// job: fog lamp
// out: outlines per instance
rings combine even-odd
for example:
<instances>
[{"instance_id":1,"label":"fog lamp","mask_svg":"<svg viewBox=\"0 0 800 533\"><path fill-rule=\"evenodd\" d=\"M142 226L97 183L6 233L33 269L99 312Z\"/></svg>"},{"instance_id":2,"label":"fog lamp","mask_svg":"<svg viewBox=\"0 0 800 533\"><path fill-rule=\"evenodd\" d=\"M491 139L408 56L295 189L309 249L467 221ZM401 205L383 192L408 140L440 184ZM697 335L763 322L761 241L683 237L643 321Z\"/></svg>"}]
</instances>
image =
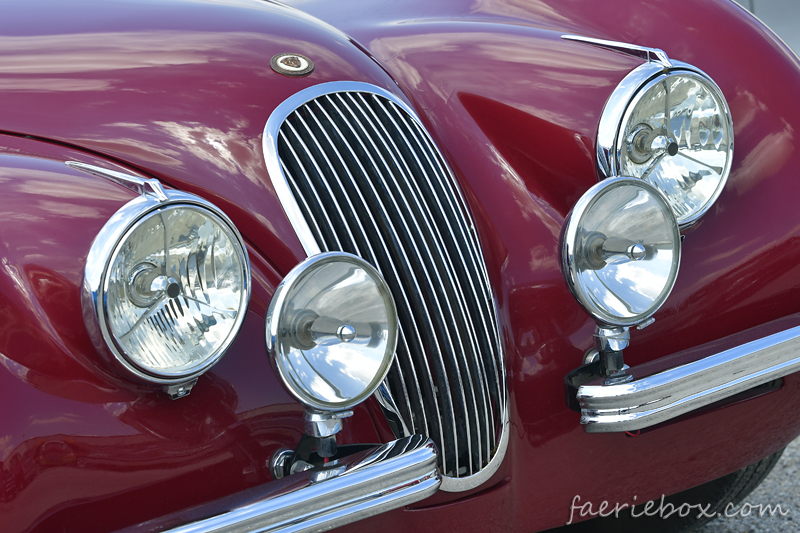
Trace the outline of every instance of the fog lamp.
<instances>
[{"instance_id":1,"label":"fog lamp","mask_svg":"<svg viewBox=\"0 0 800 533\"><path fill-rule=\"evenodd\" d=\"M562 241L562 268L570 290L581 305L602 325L619 326L632 326L645 321L663 304L675 283L680 259L680 234L675 218L669 206L654 187L645 182L630 178L612 178L601 182L589 189L577 203L567 221Z\"/></svg>"},{"instance_id":2,"label":"fog lamp","mask_svg":"<svg viewBox=\"0 0 800 533\"><path fill-rule=\"evenodd\" d=\"M341 252L332 252L312 256L293 269L279 286L274 295L267 314L267 345L275 366L289 392L301 402L314 410L326 412L347 410L360 403L375 391L388 371L394 355L398 329L395 305L389 290L378 271L359 257Z\"/></svg>"}]
</instances>

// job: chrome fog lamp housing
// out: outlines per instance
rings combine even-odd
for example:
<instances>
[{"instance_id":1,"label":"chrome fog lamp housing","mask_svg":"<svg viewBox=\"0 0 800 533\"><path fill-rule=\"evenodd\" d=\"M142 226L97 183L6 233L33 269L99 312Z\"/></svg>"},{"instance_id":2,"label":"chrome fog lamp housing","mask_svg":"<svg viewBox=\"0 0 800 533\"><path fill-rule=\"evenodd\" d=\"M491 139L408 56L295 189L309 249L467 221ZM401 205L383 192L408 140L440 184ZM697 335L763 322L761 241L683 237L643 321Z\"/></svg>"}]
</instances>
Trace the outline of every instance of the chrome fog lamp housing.
<instances>
[{"instance_id":1,"label":"chrome fog lamp housing","mask_svg":"<svg viewBox=\"0 0 800 533\"><path fill-rule=\"evenodd\" d=\"M243 240L232 223L217 207L197 196L177 191L163 191L155 180L143 180L74 163L73 167L109 177L126 185L140 184L142 194L125 205L113 215L94 240L88 256L84 276L84 314L90 334L100 349L107 347L122 373L137 381L162 385L174 397L185 395L197 377L217 362L234 340L243 323L250 295L250 266ZM172 385L184 385L171 390Z\"/></svg>"},{"instance_id":2,"label":"chrome fog lamp housing","mask_svg":"<svg viewBox=\"0 0 800 533\"><path fill-rule=\"evenodd\" d=\"M563 274L570 290L579 303L596 320L595 347L599 356L599 372L611 382L628 381L632 376L626 375L622 352L629 344L629 327L636 325L643 328L652 321L652 316L663 304L674 286L680 264L681 238L677 222L670 207L659 192L649 183L633 178L611 178L594 185L579 200L568 217L562 236L561 250Z\"/></svg>"},{"instance_id":3,"label":"chrome fog lamp housing","mask_svg":"<svg viewBox=\"0 0 800 533\"><path fill-rule=\"evenodd\" d=\"M733 125L730 109L720 89L710 77L692 65L669 60L662 51L658 61L649 61L632 71L613 92L603 111L598 130L597 149L598 165L602 178L628 176L642 179L657 188L669 203L681 228L689 227L708 211L722 191L729 175L733 156Z\"/></svg>"},{"instance_id":4,"label":"chrome fog lamp housing","mask_svg":"<svg viewBox=\"0 0 800 533\"><path fill-rule=\"evenodd\" d=\"M398 323L394 300L385 282L376 269L357 256L341 252L330 252L312 256L298 265L287 275L274 294L267 315L267 346L273 362L287 390L302 403L313 411L325 413L347 411L369 397L378 387L386 375L393 360L397 339ZM307 422L314 419L314 415L307 415Z\"/></svg>"},{"instance_id":5,"label":"chrome fog lamp housing","mask_svg":"<svg viewBox=\"0 0 800 533\"><path fill-rule=\"evenodd\" d=\"M671 291L678 273L680 258L680 235L677 223L668 204L654 187L645 182L631 178L612 178L598 183L586 192L577 203L567 220L562 240L562 269L570 290L583 308L602 325L627 327L640 324L652 316L662 305Z\"/></svg>"}]
</instances>

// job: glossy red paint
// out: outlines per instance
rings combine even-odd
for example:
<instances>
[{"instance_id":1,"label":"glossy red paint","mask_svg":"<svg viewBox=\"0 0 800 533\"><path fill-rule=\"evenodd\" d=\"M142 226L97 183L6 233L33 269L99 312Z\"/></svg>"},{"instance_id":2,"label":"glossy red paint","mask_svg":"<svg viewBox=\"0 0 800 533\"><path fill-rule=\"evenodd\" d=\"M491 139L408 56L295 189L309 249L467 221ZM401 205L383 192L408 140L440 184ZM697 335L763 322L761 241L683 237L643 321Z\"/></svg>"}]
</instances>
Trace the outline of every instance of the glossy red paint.
<instances>
[{"instance_id":1,"label":"glossy red paint","mask_svg":"<svg viewBox=\"0 0 800 533\"><path fill-rule=\"evenodd\" d=\"M133 192L104 179L70 169L62 161L75 160L131 173L130 169L64 146L0 135L1 230L0 297L0 400L5 407L0 418L0 519L3 531L54 531L66 524L81 531L111 531L228 495L270 481L269 458L279 447L294 446L302 433L302 407L290 398L273 374L264 349L264 321L267 304L281 276L252 247L253 293L247 319L231 350L237 356L225 359L201 378L190 396L173 403L162 392L126 382L103 365L83 325L80 296L85 259L93 238L115 211L134 196ZM380 439L364 406L347 426L344 442L374 442Z\"/></svg>"},{"instance_id":2,"label":"glossy red paint","mask_svg":"<svg viewBox=\"0 0 800 533\"><path fill-rule=\"evenodd\" d=\"M799 61L739 7L709 0L694 2L690 16L664 0L640 4L613 0L597 13L590 3L558 0L473 2L412 0L378 4L349 0L347 4L303 0L297 6L332 26L290 9L262 2L219 4L197 1L49 3L45 17L36 2L21 2L5 12L0 28L0 129L11 134L0 138L1 313L5 323L0 336L0 397L15 408L0 414L0 521L8 531L110 531L198 505L269 481L266 462L277 447L294 445L300 435L302 408L284 392L265 358L263 318L275 285L304 255L273 191L261 155L261 131L272 110L288 96L308 86L332 80L362 80L405 95L426 124L454 170L477 224L503 327L511 402L511 439L504 465L491 481L467 494L440 494L415 506L349 526L350 531L432 529L537 531L566 523L573 496L596 501L641 502L722 476L781 448L800 432L798 377L787 377L781 390L630 438L586 434L564 403L562 380L591 345L592 323L570 296L559 271L558 240L565 216L579 196L595 182L594 143L599 115L611 91L638 60L559 38L567 32L657 47L708 72L723 89L733 113L737 144L731 178L716 206L687 234L678 284L651 328L635 332L625 360L636 365L714 341L733 346L730 335L800 312L800 222L795 213L797 155L793 129L800 119L791 88L800 85ZM68 159L133 170L209 199L229 214L249 243L255 282L250 312L238 340L187 399L176 402L115 377L102 366L84 331L79 302L83 263L92 240L109 216L132 196L126 189L64 167ZM344 441L367 442L390 438L386 422L369 403L347 422ZM306 78L286 78L269 69L269 58L283 51L311 56L317 69ZM50 143L21 139L20 134L50 139Z\"/></svg>"}]
</instances>

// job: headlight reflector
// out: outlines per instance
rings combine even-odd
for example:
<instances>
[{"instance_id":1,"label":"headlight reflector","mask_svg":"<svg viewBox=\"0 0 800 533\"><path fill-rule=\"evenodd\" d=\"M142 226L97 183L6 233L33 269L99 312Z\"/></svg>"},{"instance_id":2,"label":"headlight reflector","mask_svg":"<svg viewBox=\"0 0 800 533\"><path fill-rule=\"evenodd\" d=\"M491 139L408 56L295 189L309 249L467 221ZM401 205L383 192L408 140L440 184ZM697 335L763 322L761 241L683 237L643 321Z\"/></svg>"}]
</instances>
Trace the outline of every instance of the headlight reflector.
<instances>
[{"instance_id":1,"label":"headlight reflector","mask_svg":"<svg viewBox=\"0 0 800 533\"><path fill-rule=\"evenodd\" d=\"M144 194L125 205L109 222L95 241L87 261L85 284L94 312L94 326L98 326L105 343L119 362L137 378L156 383L168 384L182 382L197 376L218 361L238 333L245 315L250 292L250 273L247 255L241 238L227 217L209 203L192 195L170 191L165 202Z\"/></svg>"},{"instance_id":2,"label":"headlight reflector","mask_svg":"<svg viewBox=\"0 0 800 533\"><path fill-rule=\"evenodd\" d=\"M598 135L598 153L601 157L600 167L607 177L618 175L640 178L656 187L669 202L680 227L689 226L707 211L722 191L729 175L733 154L733 128L730 110L720 89L708 76L688 65L676 62L680 67L671 70L660 68L650 62L633 71L618 87L604 110ZM613 136L614 148L601 146ZM602 157L613 157L613 161L603 161ZM613 128L615 132L602 131Z\"/></svg>"},{"instance_id":3,"label":"headlight reflector","mask_svg":"<svg viewBox=\"0 0 800 533\"><path fill-rule=\"evenodd\" d=\"M356 256L338 251L312 256L289 273L274 294L267 316L267 344L274 363L288 390L305 405L323 411L346 410L358 404L374 392L387 373L393 358L397 339L397 316L393 299L382 277L372 266Z\"/></svg>"},{"instance_id":4,"label":"headlight reflector","mask_svg":"<svg viewBox=\"0 0 800 533\"><path fill-rule=\"evenodd\" d=\"M569 216L562 239L562 266L569 288L582 306L602 324L617 326L631 326L641 323L655 313L669 295L677 276L680 258L680 234L674 215L662 196L649 184L630 178L615 178L599 182L582 196Z\"/></svg>"}]
</instances>

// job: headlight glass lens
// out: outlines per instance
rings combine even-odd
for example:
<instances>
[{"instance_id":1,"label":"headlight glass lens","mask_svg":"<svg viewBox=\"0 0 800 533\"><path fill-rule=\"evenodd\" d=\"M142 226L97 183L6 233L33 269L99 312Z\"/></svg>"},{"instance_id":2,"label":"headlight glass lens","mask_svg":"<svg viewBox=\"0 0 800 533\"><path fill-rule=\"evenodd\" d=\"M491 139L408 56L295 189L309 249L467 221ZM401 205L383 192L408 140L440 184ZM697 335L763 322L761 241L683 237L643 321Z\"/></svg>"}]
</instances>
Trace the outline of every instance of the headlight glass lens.
<instances>
[{"instance_id":1,"label":"headlight glass lens","mask_svg":"<svg viewBox=\"0 0 800 533\"><path fill-rule=\"evenodd\" d=\"M663 304L675 283L680 259L680 236L676 220L669 207L657 191L648 185L633 179L615 178L598 183L581 198L570 216L564 236L563 253L565 273L571 290L586 310L602 323L621 326L635 325L648 318Z\"/></svg>"},{"instance_id":2,"label":"headlight glass lens","mask_svg":"<svg viewBox=\"0 0 800 533\"><path fill-rule=\"evenodd\" d=\"M226 222L208 210L196 206L171 205L151 211L126 232L114 251L106 274L104 286L107 325L114 342L129 363L145 373L168 379L191 375L213 363L230 343L237 332L246 309L248 286L246 256L240 241Z\"/></svg>"},{"instance_id":3,"label":"headlight glass lens","mask_svg":"<svg viewBox=\"0 0 800 533\"><path fill-rule=\"evenodd\" d=\"M728 175L732 158L733 134L729 109L721 92L711 80L691 72L678 71L658 78L645 85L632 102L626 113L618 139L619 175L643 178L658 189L667 199L681 227L691 223L707 210L722 190Z\"/></svg>"},{"instance_id":4,"label":"headlight glass lens","mask_svg":"<svg viewBox=\"0 0 800 533\"><path fill-rule=\"evenodd\" d=\"M358 404L372 394L386 375L394 355L397 332L397 318L393 299L383 279L375 269L358 257L343 253L329 253L315 256L297 266L286 278L274 295L267 318L267 343L275 363L289 391L307 406L323 410L343 410Z\"/></svg>"}]
</instances>

